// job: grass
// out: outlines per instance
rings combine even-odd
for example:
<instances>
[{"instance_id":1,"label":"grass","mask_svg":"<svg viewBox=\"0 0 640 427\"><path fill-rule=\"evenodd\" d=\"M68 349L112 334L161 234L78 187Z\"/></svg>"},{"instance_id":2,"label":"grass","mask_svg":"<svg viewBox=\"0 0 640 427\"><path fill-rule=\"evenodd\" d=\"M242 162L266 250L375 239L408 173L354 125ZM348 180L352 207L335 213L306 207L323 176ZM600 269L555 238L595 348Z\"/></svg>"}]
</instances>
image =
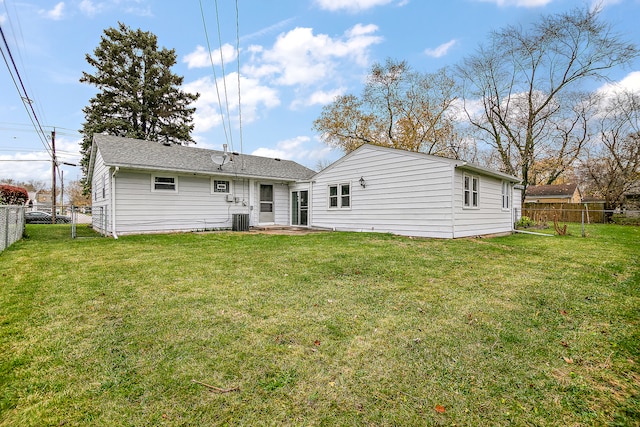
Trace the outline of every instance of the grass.
<instances>
[{"instance_id":1,"label":"grass","mask_svg":"<svg viewBox=\"0 0 640 427\"><path fill-rule=\"evenodd\" d=\"M524 235L486 239L430 240L361 233L323 233L295 236L231 233L195 234L69 239L69 226L27 226L28 236L0 255L0 426L89 425L103 426L280 425L640 425L640 256L638 227L588 226L586 239L581 237L579 227L570 226L570 236L552 238ZM224 389L239 389L221 394L193 380Z\"/></svg>"}]
</instances>

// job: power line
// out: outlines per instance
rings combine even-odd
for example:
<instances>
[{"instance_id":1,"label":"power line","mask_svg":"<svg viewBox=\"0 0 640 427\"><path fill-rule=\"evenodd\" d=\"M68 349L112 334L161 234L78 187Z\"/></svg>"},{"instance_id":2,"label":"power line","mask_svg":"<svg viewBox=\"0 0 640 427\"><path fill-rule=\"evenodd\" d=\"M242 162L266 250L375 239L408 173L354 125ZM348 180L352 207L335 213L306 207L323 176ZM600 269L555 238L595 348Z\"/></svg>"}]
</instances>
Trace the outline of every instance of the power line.
<instances>
[{"instance_id":1,"label":"power line","mask_svg":"<svg viewBox=\"0 0 640 427\"><path fill-rule=\"evenodd\" d=\"M226 76L224 64L223 50L221 34L220 25L219 13L218 8L218 1L216 0L215 1L216 19L220 57L225 100L225 104L226 108L227 118L230 131L230 135L231 151L235 151L233 144L233 138L230 113L229 106L229 100L226 81Z\"/></svg>"},{"instance_id":2,"label":"power line","mask_svg":"<svg viewBox=\"0 0 640 427\"><path fill-rule=\"evenodd\" d=\"M229 139L224 118L224 114L222 106L215 68L211 54L211 48L208 34L204 12L202 4L202 0L199 0L201 14L205 35L206 42L207 46L207 53L209 57L212 70L214 78L218 103L220 111L221 120L223 127L225 138L225 140L228 144ZM231 129L228 130L231 132Z\"/></svg>"},{"instance_id":3,"label":"power line","mask_svg":"<svg viewBox=\"0 0 640 427\"><path fill-rule=\"evenodd\" d=\"M52 150L46 137L37 115L33 107L33 102L29 97L12 54L1 25L0 26L0 35L11 63L15 72L15 76L3 50L1 50L3 58L16 89L23 102L25 109L45 148L50 155L53 156Z\"/></svg>"},{"instance_id":4,"label":"power line","mask_svg":"<svg viewBox=\"0 0 640 427\"><path fill-rule=\"evenodd\" d=\"M51 162L51 159L0 159L0 162Z\"/></svg>"},{"instance_id":5,"label":"power line","mask_svg":"<svg viewBox=\"0 0 640 427\"><path fill-rule=\"evenodd\" d=\"M19 16L14 4L14 13L17 23L17 32L12 18L12 14L9 11L7 1L3 1L6 13L6 22L8 22L15 47L25 46L25 42L23 32L20 23ZM37 112L46 121L45 115L38 100L39 98L36 93L35 98L33 97ZM20 49L16 49L19 60L23 70L26 70L24 59L21 53ZM28 72L25 77L29 87L33 90L33 86L29 82ZM17 42L19 37L21 43Z\"/></svg>"},{"instance_id":6,"label":"power line","mask_svg":"<svg viewBox=\"0 0 640 427\"><path fill-rule=\"evenodd\" d=\"M238 96L238 103L239 125L240 149L240 153L244 155L243 148L243 140L242 119L241 98L240 59L240 48L239 25L239 11L238 0L235 1L236 8L236 40L237 62L237 74ZM242 160L242 169L244 169L244 160Z\"/></svg>"}]
</instances>

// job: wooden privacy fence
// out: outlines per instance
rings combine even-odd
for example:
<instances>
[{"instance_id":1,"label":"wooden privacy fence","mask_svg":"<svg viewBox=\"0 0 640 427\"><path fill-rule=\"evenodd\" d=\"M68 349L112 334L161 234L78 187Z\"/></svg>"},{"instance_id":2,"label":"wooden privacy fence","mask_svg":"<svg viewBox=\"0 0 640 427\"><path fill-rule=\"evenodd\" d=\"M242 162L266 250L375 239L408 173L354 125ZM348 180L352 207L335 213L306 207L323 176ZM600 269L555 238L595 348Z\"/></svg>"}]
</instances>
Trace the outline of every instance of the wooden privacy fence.
<instances>
[{"instance_id":1,"label":"wooden privacy fence","mask_svg":"<svg viewBox=\"0 0 640 427\"><path fill-rule=\"evenodd\" d=\"M528 217L537 222L552 222L556 215L559 222L576 222L580 223L584 220L585 223L605 223L606 217L604 207L604 203L524 203L522 215Z\"/></svg>"}]
</instances>

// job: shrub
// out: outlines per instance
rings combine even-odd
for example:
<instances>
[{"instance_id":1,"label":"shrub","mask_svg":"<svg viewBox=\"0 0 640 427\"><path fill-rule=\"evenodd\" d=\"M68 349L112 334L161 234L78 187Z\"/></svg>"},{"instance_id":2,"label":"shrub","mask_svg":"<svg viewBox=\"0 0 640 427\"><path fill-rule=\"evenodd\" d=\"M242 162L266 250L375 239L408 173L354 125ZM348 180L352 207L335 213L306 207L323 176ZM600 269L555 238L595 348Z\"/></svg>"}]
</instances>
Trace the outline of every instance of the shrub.
<instances>
[{"instance_id":1,"label":"shrub","mask_svg":"<svg viewBox=\"0 0 640 427\"><path fill-rule=\"evenodd\" d=\"M0 204L9 205L23 205L28 201L29 197L27 190L23 188L10 185L0 185Z\"/></svg>"},{"instance_id":2,"label":"shrub","mask_svg":"<svg viewBox=\"0 0 640 427\"><path fill-rule=\"evenodd\" d=\"M535 226L535 221L534 221L530 218L527 216L521 216L520 220L516 222L516 227L526 228Z\"/></svg>"},{"instance_id":3,"label":"shrub","mask_svg":"<svg viewBox=\"0 0 640 427\"><path fill-rule=\"evenodd\" d=\"M630 216L623 214L614 214L611 218L611 222L612 222L619 225L627 225L640 226L640 217L634 216Z\"/></svg>"}]
</instances>

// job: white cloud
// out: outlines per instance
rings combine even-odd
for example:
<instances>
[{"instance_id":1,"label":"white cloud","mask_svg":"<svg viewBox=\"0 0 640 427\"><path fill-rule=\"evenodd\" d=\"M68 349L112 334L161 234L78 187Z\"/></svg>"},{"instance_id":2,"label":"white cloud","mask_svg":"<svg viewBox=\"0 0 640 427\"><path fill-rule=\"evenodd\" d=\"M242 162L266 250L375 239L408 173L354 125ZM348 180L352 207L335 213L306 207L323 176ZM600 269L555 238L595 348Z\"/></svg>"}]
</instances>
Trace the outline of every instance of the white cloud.
<instances>
[{"instance_id":1,"label":"white cloud","mask_svg":"<svg viewBox=\"0 0 640 427\"><path fill-rule=\"evenodd\" d=\"M251 47L252 61L260 65L250 65L243 68L244 73L255 78L271 78L274 84L289 86L298 85L306 85L326 81L337 74L338 60L351 59L360 66L367 66L369 49L373 45L381 42L382 38L374 34L379 28L374 25L364 25L358 24L345 32L342 37L332 38L325 34L314 35L312 29L299 27L280 35L271 49Z\"/></svg>"},{"instance_id":2,"label":"white cloud","mask_svg":"<svg viewBox=\"0 0 640 427\"><path fill-rule=\"evenodd\" d=\"M98 13L103 9L103 4L97 4L99 5L94 4L91 0L82 0L79 4L78 6L81 12L85 15L91 17L95 16Z\"/></svg>"},{"instance_id":3,"label":"white cloud","mask_svg":"<svg viewBox=\"0 0 640 427\"><path fill-rule=\"evenodd\" d=\"M57 20L61 20L63 17L64 12L65 4L64 2L60 2L55 5L53 9L49 10L40 10L39 12L40 14L48 19Z\"/></svg>"},{"instance_id":4,"label":"white cloud","mask_svg":"<svg viewBox=\"0 0 640 427\"><path fill-rule=\"evenodd\" d=\"M208 55L205 48L199 45L197 46L195 51L186 55L182 62L187 63L188 69L195 68L211 67L212 61L214 65L221 65L221 61L227 64L233 61L237 58L237 51L231 44L224 44L221 49L217 49L213 51Z\"/></svg>"},{"instance_id":5,"label":"white cloud","mask_svg":"<svg viewBox=\"0 0 640 427\"><path fill-rule=\"evenodd\" d=\"M450 49L457 43L457 40L453 39L433 49L426 49L424 53L428 56L435 58L439 58L447 54Z\"/></svg>"},{"instance_id":6,"label":"white cloud","mask_svg":"<svg viewBox=\"0 0 640 427\"><path fill-rule=\"evenodd\" d=\"M476 0L483 2L493 3L500 7L519 7L530 8L541 7L546 5L552 2L554 0Z\"/></svg>"},{"instance_id":7,"label":"white cloud","mask_svg":"<svg viewBox=\"0 0 640 427\"><path fill-rule=\"evenodd\" d=\"M9 155L0 155L0 179L7 178L25 182L31 180L39 180L51 182L51 162L47 160L50 155L44 151L41 152L17 153Z\"/></svg>"},{"instance_id":8,"label":"white cloud","mask_svg":"<svg viewBox=\"0 0 640 427\"><path fill-rule=\"evenodd\" d=\"M268 27L259 30L255 32L241 37L242 41L251 39L266 35L267 34L278 31L278 30L287 26L296 19L294 18L288 18Z\"/></svg>"},{"instance_id":9,"label":"white cloud","mask_svg":"<svg viewBox=\"0 0 640 427\"><path fill-rule=\"evenodd\" d=\"M51 180L51 165L50 156L48 152L43 149L39 151L18 152L8 155L0 155L0 179L7 178L25 182L32 180L44 181L50 184ZM56 156L59 162L78 164L81 158L79 142L81 141L58 136L56 140ZM79 179L80 168L71 166L63 165L65 182Z\"/></svg>"},{"instance_id":10,"label":"white cloud","mask_svg":"<svg viewBox=\"0 0 640 427\"><path fill-rule=\"evenodd\" d=\"M6 14L0 14L0 25L4 24L5 22L7 17Z\"/></svg>"},{"instance_id":11,"label":"white cloud","mask_svg":"<svg viewBox=\"0 0 640 427\"><path fill-rule=\"evenodd\" d=\"M300 107L307 107L315 105L325 105L330 103L334 101L336 97L340 96L346 92L346 88L342 87L332 90L328 91L324 91L320 90L313 92L311 95L304 99L295 100L291 105L291 109L296 109Z\"/></svg>"},{"instance_id":12,"label":"white cloud","mask_svg":"<svg viewBox=\"0 0 640 427\"><path fill-rule=\"evenodd\" d=\"M345 10L353 12L369 9L378 6L386 5L392 2L394 0L316 0L316 3L320 8L331 11ZM406 4L406 0L401 3Z\"/></svg>"},{"instance_id":13,"label":"white cloud","mask_svg":"<svg viewBox=\"0 0 640 427\"><path fill-rule=\"evenodd\" d=\"M225 96L224 82L222 78L218 78L218 90L211 77L205 77L184 85L183 90L192 93L200 93L200 98L192 105L196 107L194 117L195 133L205 132L222 124L222 120L218 98L219 92L225 123L228 123L227 113L227 102ZM241 77L240 82L241 89L242 117L243 123L249 123L255 120L258 116L259 109L269 109L278 106L280 102L276 91L260 84L258 80L249 78ZM238 73L230 73L226 79L226 92L228 96L228 106L232 123L238 124Z\"/></svg>"},{"instance_id":14,"label":"white cloud","mask_svg":"<svg viewBox=\"0 0 640 427\"><path fill-rule=\"evenodd\" d=\"M312 141L308 136L298 136L293 138L281 141L276 144L274 148L266 148L262 147L255 150L251 153L253 155L297 161L301 163L311 164L329 158L332 152L331 148L323 144Z\"/></svg>"},{"instance_id":15,"label":"white cloud","mask_svg":"<svg viewBox=\"0 0 640 427\"><path fill-rule=\"evenodd\" d=\"M145 17L152 17L154 16L152 10L151 11L151 6L147 5L146 7L129 7L125 9L125 13L127 13L133 15Z\"/></svg>"},{"instance_id":16,"label":"white cloud","mask_svg":"<svg viewBox=\"0 0 640 427\"><path fill-rule=\"evenodd\" d=\"M613 5L618 4L622 2L622 0L592 0L590 10L594 11L595 10L600 10Z\"/></svg>"},{"instance_id":17,"label":"white cloud","mask_svg":"<svg viewBox=\"0 0 640 427\"><path fill-rule=\"evenodd\" d=\"M621 80L617 82L609 83L602 86L597 90L598 94L599 94L605 98L610 98L614 96L618 93L625 90L640 93L640 71L635 71L630 73Z\"/></svg>"}]
</instances>

